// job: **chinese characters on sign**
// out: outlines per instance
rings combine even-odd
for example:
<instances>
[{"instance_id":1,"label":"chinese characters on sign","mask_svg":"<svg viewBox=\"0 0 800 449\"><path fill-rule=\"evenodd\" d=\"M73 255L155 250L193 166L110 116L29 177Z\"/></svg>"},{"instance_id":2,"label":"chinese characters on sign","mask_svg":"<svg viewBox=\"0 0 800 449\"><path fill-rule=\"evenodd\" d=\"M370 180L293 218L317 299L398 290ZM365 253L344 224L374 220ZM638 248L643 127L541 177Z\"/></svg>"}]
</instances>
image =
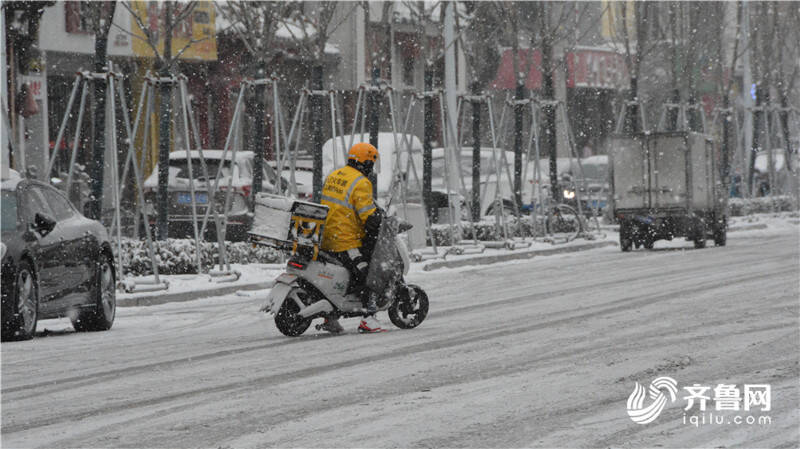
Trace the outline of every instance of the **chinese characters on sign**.
<instances>
[{"instance_id":1,"label":"chinese characters on sign","mask_svg":"<svg viewBox=\"0 0 800 449\"><path fill-rule=\"evenodd\" d=\"M737 385L725 384L718 384L713 390L715 410L719 411L728 410L738 411L743 410L747 411L754 410L771 411L771 389L769 384L745 384L743 397ZM712 400L708 393L712 387L694 384L682 388L690 394L682 398L688 402L684 410L690 410L697 404L700 411L707 411L707 401Z\"/></svg>"}]
</instances>

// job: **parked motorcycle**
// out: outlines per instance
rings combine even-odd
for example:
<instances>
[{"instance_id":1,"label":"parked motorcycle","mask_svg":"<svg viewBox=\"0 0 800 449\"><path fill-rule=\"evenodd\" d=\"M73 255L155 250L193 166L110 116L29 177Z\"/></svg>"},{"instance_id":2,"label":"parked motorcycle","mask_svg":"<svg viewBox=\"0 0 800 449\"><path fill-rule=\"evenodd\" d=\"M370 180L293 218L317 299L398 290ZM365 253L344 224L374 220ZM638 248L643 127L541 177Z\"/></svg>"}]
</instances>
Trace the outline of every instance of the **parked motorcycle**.
<instances>
[{"instance_id":1,"label":"parked motorcycle","mask_svg":"<svg viewBox=\"0 0 800 449\"><path fill-rule=\"evenodd\" d=\"M279 275L261 311L274 314L276 327L286 336L298 336L304 333L316 318L332 319L362 316L365 312L357 290L352 286L349 272L337 259L323 251L318 252L315 259L312 252L295 249L287 264L285 272ZM366 282L371 291L378 293L377 304L379 311L388 311L389 318L394 325L402 329L416 328L426 318L429 307L428 296L420 286L406 283L404 277L408 272L410 262L407 249L398 235L412 226L391 216L385 218L382 222Z\"/></svg>"}]
</instances>

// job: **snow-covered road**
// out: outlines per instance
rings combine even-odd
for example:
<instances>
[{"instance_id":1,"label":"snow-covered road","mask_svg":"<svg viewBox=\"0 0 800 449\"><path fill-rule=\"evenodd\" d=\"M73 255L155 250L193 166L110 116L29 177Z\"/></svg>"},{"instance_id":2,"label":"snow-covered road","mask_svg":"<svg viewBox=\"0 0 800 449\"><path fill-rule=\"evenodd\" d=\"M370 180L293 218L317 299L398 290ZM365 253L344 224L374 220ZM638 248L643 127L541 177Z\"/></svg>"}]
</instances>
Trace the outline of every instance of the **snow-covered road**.
<instances>
[{"instance_id":1,"label":"snow-covered road","mask_svg":"<svg viewBox=\"0 0 800 449\"><path fill-rule=\"evenodd\" d=\"M349 333L334 337L312 331L294 340L278 334L270 317L256 312L264 294L236 295L149 307L120 308L114 328L106 333L75 334L63 320L39 323L49 331L30 342L2 343L2 447L447 447L688 447L695 446L800 447L800 343L799 316L800 240L796 223L775 230L731 233L728 247L694 250L689 242L658 243L655 250L622 254L617 247L476 268L412 273L411 280L429 291L432 313L419 329L372 335L355 334L356 320L342 321ZM684 389L652 424L637 425L626 414L626 402L637 381L646 388L658 376L671 376L679 385L770 384L772 408L770 425L709 424L697 427L683 423Z\"/></svg>"}]
</instances>

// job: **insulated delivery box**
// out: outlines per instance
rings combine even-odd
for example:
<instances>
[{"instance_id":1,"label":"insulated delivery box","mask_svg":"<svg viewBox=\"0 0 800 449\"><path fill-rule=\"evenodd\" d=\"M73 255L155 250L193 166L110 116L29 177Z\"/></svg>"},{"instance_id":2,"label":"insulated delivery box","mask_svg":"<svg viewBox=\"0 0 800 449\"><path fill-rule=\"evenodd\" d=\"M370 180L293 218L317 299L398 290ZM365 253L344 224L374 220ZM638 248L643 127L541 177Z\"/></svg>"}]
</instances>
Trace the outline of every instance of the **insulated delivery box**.
<instances>
[{"instance_id":1,"label":"insulated delivery box","mask_svg":"<svg viewBox=\"0 0 800 449\"><path fill-rule=\"evenodd\" d=\"M328 211L327 206L295 199L266 193L259 193L256 197L255 202L253 226L249 233L253 242L295 253L302 251L312 258L316 260Z\"/></svg>"},{"instance_id":2,"label":"insulated delivery box","mask_svg":"<svg viewBox=\"0 0 800 449\"><path fill-rule=\"evenodd\" d=\"M724 245L726 240L727 214L727 191L719 175L715 142L709 135L681 131L612 136L607 141L610 160L610 180L612 209L615 217L620 223L620 243L622 251L629 251L633 245L651 248L656 240L683 236L694 241L695 247L703 248L707 238L712 238L717 245Z\"/></svg>"}]
</instances>

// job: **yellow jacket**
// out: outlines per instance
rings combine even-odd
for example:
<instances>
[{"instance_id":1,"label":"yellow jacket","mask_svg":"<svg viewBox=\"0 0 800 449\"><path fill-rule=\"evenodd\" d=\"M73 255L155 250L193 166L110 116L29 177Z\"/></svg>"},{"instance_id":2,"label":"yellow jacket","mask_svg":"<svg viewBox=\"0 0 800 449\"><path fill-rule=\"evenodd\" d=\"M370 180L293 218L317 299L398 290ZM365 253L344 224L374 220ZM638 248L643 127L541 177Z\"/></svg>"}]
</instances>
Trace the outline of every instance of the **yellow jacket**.
<instances>
[{"instance_id":1,"label":"yellow jacket","mask_svg":"<svg viewBox=\"0 0 800 449\"><path fill-rule=\"evenodd\" d=\"M376 209L373 198L373 187L371 182L358 170L348 165L332 172L326 179L322 190L321 203L329 207L322 240L322 250L334 252L340 252L362 247L362 240L365 235L364 227L367 219Z\"/></svg>"}]
</instances>

